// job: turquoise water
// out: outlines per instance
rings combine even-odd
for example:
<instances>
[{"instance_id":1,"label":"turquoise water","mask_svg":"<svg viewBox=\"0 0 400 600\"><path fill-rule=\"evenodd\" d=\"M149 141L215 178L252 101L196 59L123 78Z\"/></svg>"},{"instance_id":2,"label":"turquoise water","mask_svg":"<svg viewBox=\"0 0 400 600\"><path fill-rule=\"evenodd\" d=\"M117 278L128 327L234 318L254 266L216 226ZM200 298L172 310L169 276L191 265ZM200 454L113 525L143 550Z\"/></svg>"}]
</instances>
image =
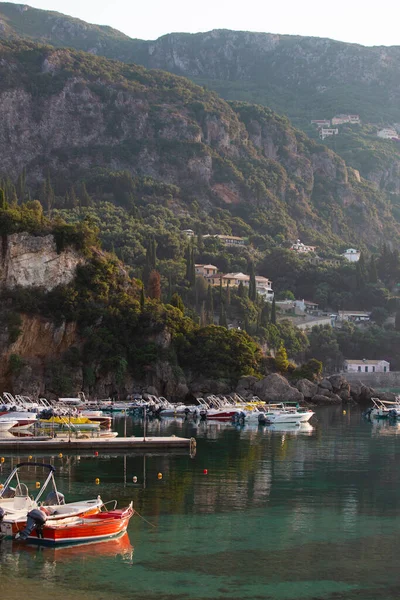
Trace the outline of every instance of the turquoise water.
<instances>
[{"instance_id":1,"label":"turquoise water","mask_svg":"<svg viewBox=\"0 0 400 600\"><path fill-rule=\"evenodd\" d=\"M127 538L100 544L60 549L21 548L11 541L0 542L0 578L2 595L10 600L23 598L29 589L29 598L45 600L59 596L66 600L116 599L181 600L187 599L368 600L400 598L400 573L397 560L400 529L400 428L381 422L372 424L363 420L359 410L320 409L312 430L270 431L264 428L236 428L232 425L155 422L148 425L151 433L197 436L197 453L193 459L187 455L67 456L54 458L59 486L69 499L88 498L101 493L104 500L116 498L123 506L132 499L136 508L155 528L136 517L131 520ZM141 425L128 420L127 433L141 434ZM5 457L2 479L11 466L11 457ZM29 476L33 482L38 478L32 468ZM121 420L116 425L122 431L125 423ZM133 476L139 477L136 486L132 481Z\"/></svg>"}]
</instances>

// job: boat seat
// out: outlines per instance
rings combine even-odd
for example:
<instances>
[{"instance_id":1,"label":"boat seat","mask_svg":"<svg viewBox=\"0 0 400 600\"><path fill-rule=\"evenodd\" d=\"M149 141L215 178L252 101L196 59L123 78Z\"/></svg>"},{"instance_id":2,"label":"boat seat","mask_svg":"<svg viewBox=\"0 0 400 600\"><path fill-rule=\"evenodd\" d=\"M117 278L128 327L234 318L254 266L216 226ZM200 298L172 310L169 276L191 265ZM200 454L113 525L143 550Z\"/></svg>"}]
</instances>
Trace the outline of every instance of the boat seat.
<instances>
[{"instance_id":1,"label":"boat seat","mask_svg":"<svg viewBox=\"0 0 400 600\"><path fill-rule=\"evenodd\" d=\"M77 507L72 507L64 505L60 505L54 510L50 512L51 516L64 515L73 515L81 512L81 509Z\"/></svg>"},{"instance_id":2,"label":"boat seat","mask_svg":"<svg viewBox=\"0 0 400 600\"><path fill-rule=\"evenodd\" d=\"M87 519L118 519L122 516L124 511L120 510L116 510L112 511L106 512L101 512L96 514L85 517Z\"/></svg>"}]
</instances>

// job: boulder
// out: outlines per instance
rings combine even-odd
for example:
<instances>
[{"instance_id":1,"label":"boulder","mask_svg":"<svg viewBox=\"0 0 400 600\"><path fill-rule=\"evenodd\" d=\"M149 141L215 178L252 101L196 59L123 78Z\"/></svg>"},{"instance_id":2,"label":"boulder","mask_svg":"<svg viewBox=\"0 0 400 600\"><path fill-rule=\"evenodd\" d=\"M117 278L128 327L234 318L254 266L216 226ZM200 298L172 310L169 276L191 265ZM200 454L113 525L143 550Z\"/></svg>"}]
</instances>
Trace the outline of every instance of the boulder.
<instances>
[{"instance_id":1,"label":"boulder","mask_svg":"<svg viewBox=\"0 0 400 600\"><path fill-rule=\"evenodd\" d=\"M361 392L363 385L360 380L350 382L350 395L356 400L358 400L361 395Z\"/></svg>"},{"instance_id":2,"label":"boulder","mask_svg":"<svg viewBox=\"0 0 400 600\"><path fill-rule=\"evenodd\" d=\"M318 386L314 383L310 381L307 379L302 379L296 382L296 388L303 394L304 398L311 398L318 393Z\"/></svg>"},{"instance_id":3,"label":"boulder","mask_svg":"<svg viewBox=\"0 0 400 600\"><path fill-rule=\"evenodd\" d=\"M324 396L326 395L316 394L311 400L312 403L318 405L334 405L341 404L342 400L338 396L334 394L333 393L331 397Z\"/></svg>"},{"instance_id":4,"label":"boulder","mask_svg":"<svg viewBox=\"0 0 400 600\"><path fill-rule=\"evenodd\" d=\"M346 379L341 375L340 374L336 374L329 377L327 379L331 384L333 391L337 392L338 391L342 389L347 383Z\"/></svg>"},{"instance_id":5,"label":"boulder","mask_svg":"<svg viewBox=\"0 0 400 600\"><path fill-rule=\"evenodd\" d=\"M239 380L236 388L236 392L242 396L248 397L253 395L254 385L260 380L256 377L252 376L245 376Z\"/></svg>"},{"instance_id":6,"label":"boulder","mask_svg":"<svg viewBox=\"0 0 400 600\"><path fill-rule=\"evenodd\" d=\"M333 394L333 392L327 389L322 388L318 388L316 396L317 395L322 395L328 397L328 398L332 396Z\"/></svg>"},{"instance_id":7,"label":"boulder","mask_svg":"<svg viewBox=\"0 0 400 600\"><path fill-rule=\"evenodd\" d=\"M341 389L343 390L340 390L338 395L339 395L343 402L349 402L351 397L350 398L350 394L349 390L345 389Z\"/></svg>"},{"instance_id":8,"label":"boulder","mask_svg":"<svg viewBox=\"0 0 400 600\"><path fill-rule=\"evenodd\" d=\"M332 391L332 386L331 382L327 379L325 378L319 383L319 387L325 389Z\"/></svg>"},{"instance_id":9,"label":"boulder","mask_svg":"<svg viewBox=\"0 0 400 600\"><path fill-rule=\"evenodd\" d=\"M304 395L297 389L291 386L285 378L278 374L274 373L257 382L254 386L254 393L262 399L268 402L304 402Z\"/></svg>"}]
</instances>

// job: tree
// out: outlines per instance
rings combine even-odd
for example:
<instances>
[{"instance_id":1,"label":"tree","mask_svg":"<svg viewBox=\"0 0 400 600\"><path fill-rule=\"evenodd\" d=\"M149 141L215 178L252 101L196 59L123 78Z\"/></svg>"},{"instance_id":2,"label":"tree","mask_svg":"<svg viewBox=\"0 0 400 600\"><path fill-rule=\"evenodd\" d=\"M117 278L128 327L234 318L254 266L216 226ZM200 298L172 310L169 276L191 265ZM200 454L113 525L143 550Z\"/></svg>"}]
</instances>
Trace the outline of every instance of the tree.
<instances>
[{"instance_id":1,"label":"tree","mask_svg":"<svg viewBox=\"0 0 400 600\"><path fill-rule=\"evenodd\" d=\"M7 203L5 199L5 194L3 189L0 189L0 209L2 210L6 210L7 208Z\"/></svg>"},{"instance_id":2,"label":"tree","mask_svg":"<svg viewBox=\"0 0 400 600\"><path fill-rule=\"evenodd\" d=\"M271 314L270 318L271 324L276 325L276 309L275 296L272 301Z\"/></svg>"},{"instance_id":3,"label":"tree","mask_svg":"<svg viewBox=\"0 0 400 600\"><path fill-rule=\"evenodd\" d=\"M256 283L254 267L254 264L251 260L249 267L249 273L250 277L249 284L249 297L251 301L255 302L257 297Z\"/></svg>"},{"instance_id":4,"label":"tree","mask_svg":"<svg viewBox=\"0 0 400 600\"><path fill-rule=\"evenodd\" d=\"M361 251L359 260L356 264L356 281L357 287L358 289L362 289L367 281L368 279L367 269L366 267L365 260L363 252L362 253Z\"/></svg>"},{"instance_id":5,"label":"tree","mask_svg":"<svg viewBox=\"0 0 400 600\"><path fill-rule=\"evenodd\" d=\"M161 280L160 275L157 270L152 270L149 277L148 290L148 295L151 299L160 300L161 296Z\"/></svg>"},{"instance_id":6,"label":"tree","mask_svg":"<svg viewBox=\"0 0 400 600\"><path fill-rule=\"evenodd\" d=\"M185 306L181 297L178 293L174 293L172 296L170 304L173 306L174 306L179 309L183 314L185 310Z\"/></svg>"},{"instance_id":7,"label":"tree","mask_svg":"<svg viewBox=\"0 0 400 600\"><path fill-rule=\"evenodd\" d=\"M206 327L207 323L206 313L205 306L205 302L203 301L201 306L200 315L200 327Z\"/></svg>"},{"instance_id":8,"label":"tree","mask_svg":"<svg viewBox=\"0 0 400 600\"><path fill-rule=\"evenodd\" d=\"M242 281L239 282L238 290L238 294L240 298L245 298L246 295L245 288Z\"/></svg>"},{"instance_id":9,"label":"tree","mask_svg":"<svg viewBox=\"0 0 400 600\"><path fill-rule=\"evenodd\" d=\"M212 324L214 321L214 316L213 297L212 288L210 284L208 287L205 307L206 313L206 319L208 324Z\"/></svg>"},{"instance_id":10,"label":"tree","mask_svg":"<svg viewBox=\"0 0 400 600\"><path fill-rule=\"evenodd\" d=\"M223 302L221 302L220 306L219 325L226 328L228 327L227 319L226 315L225 306Z\"/></svg>"},{"instance_id":11,"label":"tree","mask_svg":"<svg viewBox=\"0 0 400 600\"><path fill-rule=\"evenodd\" d=\"M142 283L140 298L140 303L141 311L145 310L144 309L145 303L145 296L144 287Z\"/></svg>"},{"instance_id":12,"label":"tree","mask_svg":"<svg viewBox=\"0 0 400 600\"><path fill-rule=\"evenodd\" d=\"M275 365L279 372L284 373L288 370L289 363L286 350L283 344L281 344L281 345L276 353L275 360Z\"/></svg>"},{"instance_id":13,"label":"tree","mask_svg":"<svg viewBox=\"0 0 400 600\"><path fill-rule=\"evenodd\" d=\"M378 276L376 262L374 256L371 256L369 264L368 274L369 276L369 282L374 284L378 282Z\"/></svg>"},{"instance_id":14,"label":"tree","mask_svg":"<svg viewBox=\"0 0 400 600\"><path fill-rule=\"evenodd\" d=\"M261 316L260 325L265 328L267 327L270 321L270 305L268 301L264 304L264 305L261 311Z\"/></svg>"},{"instance_id":15,"label":"tree","mask_svg":"<svg viewBox=\"0 0 400 600\"><path fill-rule=\"evenodd\" d=\"M91 196L89 195L87 191L85 182L83 182L80 187L79 198L80 196L81 206L86 207L91 207L93 204Z\"/></svg>"},{"instance_id":16,"label":"tree","mask_svg":"<svg viewBox=\"0 0 400 600\"><path fill-rule=\"evenodd\" d=\"M229 282L227 282L226 293L226 303L227 307L229 307L231 303L231 292L229 284Z\"/></svg>"}]
</instances>

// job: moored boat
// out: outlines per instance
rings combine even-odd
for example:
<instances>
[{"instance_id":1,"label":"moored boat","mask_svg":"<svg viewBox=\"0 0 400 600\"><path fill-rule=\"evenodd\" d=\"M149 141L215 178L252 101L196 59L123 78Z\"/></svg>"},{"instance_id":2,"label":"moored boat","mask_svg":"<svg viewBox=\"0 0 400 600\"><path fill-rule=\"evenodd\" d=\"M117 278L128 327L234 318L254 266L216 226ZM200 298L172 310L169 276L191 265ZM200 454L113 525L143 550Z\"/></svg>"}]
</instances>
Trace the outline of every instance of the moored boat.
<instances>
[{"instance_id":1,"label":"moored boat","mask_svg":"<svg viewBox=\"0 0 400 600\"><path fill-rule=\"evenodd\" d=\"M314 414L314 412L307 408L301 407L297 404L293 405L282 403L272 404L267 405L264 413L260 413L258 419L260 424L292 423L304 423L309 421Z\"/></svg>"},{"instance_id":2,"label":"moored boat","mask_svg":"<svg viewBox=\"0 0 400 600\"><path fill-rule=\"evenodd\" d=\"M78 502L66 503L63 495L58 491L54 477L55 470L53 466L40 463L28 462L30 463L19 463L13 470L0 489L0 533L2 537L11 537L25 528L27 519L27 513L40 506L46 508L48 512L48 518L50 522L69 517L86 516L98 513L104 504L99 495L97 498ZM48 473L42 484L39 480L37 487L38 491L35 497L29 493L28 486L21 481L22 470L26 468L42 468Z\"/></svg>"},{"instance_id":3,"label":"moored boat","mask_svg":"<svg viewBox=\"0 0 400 600\"><path fill-rule=\"evenodd\" d=\"M63 519L52 522L48 521L47 511L42 508L36 509L28 513L27 525L24 530L17 534L14 538L19 540L50 545L77 543L84 543L109 539L117 536L126 531L130 519L134 513L132 502L127 507L99 513L84 517L75 517Z\"/></svg>"}]
</instances>

